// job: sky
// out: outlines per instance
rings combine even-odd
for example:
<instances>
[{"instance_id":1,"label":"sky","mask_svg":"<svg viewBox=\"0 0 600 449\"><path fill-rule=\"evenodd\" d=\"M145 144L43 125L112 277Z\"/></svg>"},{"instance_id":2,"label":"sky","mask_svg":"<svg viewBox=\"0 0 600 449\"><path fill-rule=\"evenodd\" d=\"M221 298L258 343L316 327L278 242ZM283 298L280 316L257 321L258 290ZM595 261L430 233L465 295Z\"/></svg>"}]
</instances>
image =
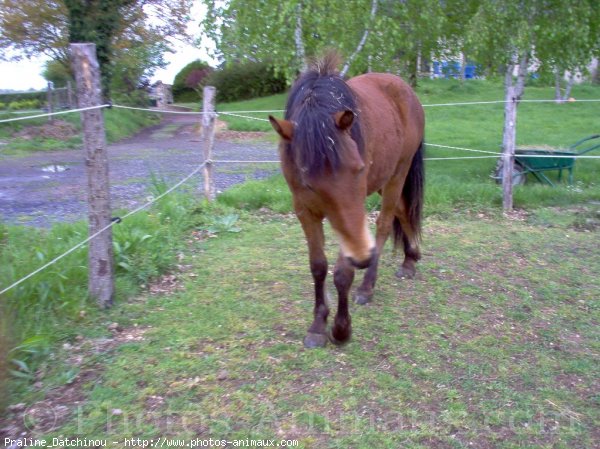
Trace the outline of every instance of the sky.
<instances>
[{"instance_id":1,"label":"sky","mask_svg":"<svg viewBox=\"0 0 600 449\"><path fill-rule=\"evenodd\" d=\"M48 58L41 57L17 62L8 62L0 61L0 90L8 89L17 91L33 89L38 90L46 88L47 83L41 75L45 63ZM159 69L150 81L154 82L159 80L171 85L175 76L185 65L196 59L200 59L213 65L217 63L209 57L206 47L210 44L204 41L201 46L197 47L180 43L174 45L176 52L166 54L165 59L169 65L164 69ZM195 1L192 10L192 17L197 18L187 27L191 36L197 36L199 29L198 24L205 14L203 2Z\"/></svg>"}]
</instances>

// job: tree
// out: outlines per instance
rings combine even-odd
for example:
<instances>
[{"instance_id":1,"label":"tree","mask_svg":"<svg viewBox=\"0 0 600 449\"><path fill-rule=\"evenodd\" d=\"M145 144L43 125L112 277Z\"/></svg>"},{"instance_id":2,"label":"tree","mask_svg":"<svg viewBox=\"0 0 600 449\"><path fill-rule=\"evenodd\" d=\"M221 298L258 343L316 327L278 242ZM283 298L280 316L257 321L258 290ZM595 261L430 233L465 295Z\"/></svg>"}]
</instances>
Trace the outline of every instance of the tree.
<instances>
[{"instance_id":1,"label":"tree","mask_svg":"<svg viewBox=\"0 0 600 449\"><path fill-rule=\"evenodd\" d=\"M36 1L0 0L0 50L0 59L4 60L8 59L17 60L43 54L54 60L68 61L68 44L67 21L67 11L63 1L58 0Z\"/></svg>"},{"instance_id":2,"label":"tree","mask_svg":"<svg viewBox=\"0 0 600 449\"><path fill-rule=\"evenodd\" d=\"M223 3L210 0L205 0L209 12L203 24L204 32L214 40L221 55L228 62L244 60L261 61L269 59L291 79L302 69L305 59L319 54L327 47L337 48L346 60L341 72L351 74L359 73L372 69L406 73L416 83L421 61L429 57L431 52L439 52L441 27L443 23L442 4L439 0L360 0L349 2L342 2L338 0L323 0L310 2L301 0L231 0Z\"/></svg>"},{"instance_id":3,"label":"tree","mask_svg":"<svg viewBox=\"0 0 600 449\"><path fill-rule=\"evenodd\" d=\"M375 0L359 0L351 2L342 2L334 0L323 0L316 2L297 0L233 0L223 3L210 0L204 0L208 8L208 13L203 23L203 31L217 43L217 47L221 57L228 63L245 60L257 62L269 61L290 80L304 67L305 59L318 55L325 47L333 47L339 49L343 55L349 56L356 53L354 63L359 66L362 62L359 54L366 44L359 45L367 29L374 21L373 4ZM372 34L366 33L369 38Z\"/></svg>"},{"instance_id":4,"label":"tree","mask_svg":"<svg viewBox=\"0 0 600 449\"><path fill-rule=\"evenodd\" d=\"M200 60L196 60L188 64L177 73L174 79L172 88L173 96L179 101L193 100L197 101L201 96L202 83L212 71L212 68L206 63Z\"/></svg>"},{"instance_id":5,"label":"tree","mask_svg":"<svg viewBox=\"0 0 600 449\"><path fill-rule=\"evenodd\" d=\"M13 60L43 54L69 68L68 42L89 41L97 44L98 57L102 65L105 92L109 91L111 76L120 66L119 76L127 66L127 74L132 75L136 65L140 68L141 76L148 76L152 71L163 64L162 53L169 50L169 39L188 40L186 28L192 0L29 0L25 2L16 0L0 0L0 58Z\"/></svg>"},{"instance_id":6,"label":"tree","mask_svg":"<svg viewBox=\"0 0 600 449\"><path fill-rule=\"evenodd\" d=\"M600 16L595 0L519 0L497 0L493 2L480 1L467 34L467 39L479 62L484 62L494 67L503 67L505 84L505 120L503 138L503 173L504 185L503 206L505 210L512 210L512 176L516 135L517 108L525 89L528 64L534 59L543 65L560 65L565 69L575 69L589 63L593 54L598 52L600 40L598 29Z\"/></svg>"},{"instance_id":7,"label":"tree","mask_svg":"<svg viewBox=\"0 0 600 449\"><path fill-rule=\"evenodd\" d=\"M459 52L461 56L461 82L465 81L466 75L465 71L468 59L472 52L467 37L467 30L479 6L480 0L450 0L445 2L443 7L444 21L442 26L443 48L450 49L453 53L450 57L457 57Z\"/></svg>"},{"instance_id":8,"label":"tree","mask_svg":"<svg viewBox=\"0 0 600 449\"><path fill-rule=\"evenodd\" d=\"M46 80L52 82L55 87L65 87L68 83L73 80L70 70L65 67L64 65L57 61L49 60L51 61L46 62L42 75Z\"/></svg>"},{"instance_id":9,"label":"tree","mask_svg":"<svg viewBox=\"0 0 600 449\"><path fill-rule=\"evenodd\" d=\"M88 42L96 44L96 51L102 78L102 90L106 99L110 99L110 83L112 76L111 62L114 58L113 45L113 39L118 29L121 15L133 0L64 0L68 13L69 43L81 43Z\"/></svg>"}]
</instances>

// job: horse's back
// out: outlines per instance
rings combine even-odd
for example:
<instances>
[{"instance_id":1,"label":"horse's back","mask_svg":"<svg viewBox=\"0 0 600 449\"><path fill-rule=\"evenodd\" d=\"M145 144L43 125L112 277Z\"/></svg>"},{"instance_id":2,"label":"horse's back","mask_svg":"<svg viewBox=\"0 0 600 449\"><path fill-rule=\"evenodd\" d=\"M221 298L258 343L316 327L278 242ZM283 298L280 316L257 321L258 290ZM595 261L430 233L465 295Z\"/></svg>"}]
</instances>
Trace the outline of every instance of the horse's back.
<instances>
[{"instance_id":1,"label":"horse's back","mask_svg":"<svg viewBox=\"0 0 600 449\"><path fill-rule=\"evenodd\" d=\"M399 119L404 131L422 133L424 128L424 113L420 102L411 87L399 77L391 74L383 73L370 73L351 78L348 83L358 98L361 110L361 119L368 121L380 123L395 122Z\"/></svg>"},{"instance_id":2,"label":"horse's back","mask_svg":"<svg viewBox=\"0 0 600 449\"><path fill-rule=\"evenodd\" d=\"M369 183L372 188L377 188L376 184L383 182L393 174L389 171L395 171L394 167L411 160L423 140L424 128L424 112L421 104L411 87L400 78L394 75L382 73L370 73L351 78L348 83L356 96L360 110L359 115L369 162L374 177L383 178L378 181L374 179Z\"/></svg>"}]
</instances>

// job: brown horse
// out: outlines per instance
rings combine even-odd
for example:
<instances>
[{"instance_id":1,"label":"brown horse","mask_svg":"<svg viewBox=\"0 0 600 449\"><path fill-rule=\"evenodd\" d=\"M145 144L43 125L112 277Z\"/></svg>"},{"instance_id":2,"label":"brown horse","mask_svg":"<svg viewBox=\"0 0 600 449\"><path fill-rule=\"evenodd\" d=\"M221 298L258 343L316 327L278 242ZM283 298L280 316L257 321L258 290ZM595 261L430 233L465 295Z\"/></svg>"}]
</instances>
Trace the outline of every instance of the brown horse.
<instances>
[{"instance_id":1,"label":"brown horse","mask_svg":"<svg viewBox=\"0 0 600 449\"><path fill-rule=\"evenodd\" d=\"M337 74L338 58L333 52L317 62L295 82L289 95L284 120L269 117L271 124L281 137L280 154L283 173L293 195L294 208L306 237L315 291L314 320L304 341L306 347L326 346L327 339L326 322L329 311L325 299L325 282L328 266L324 250L323 219L327 218L340 240L341 250L334 271L334 281L338 294L338 308L330 338L335 344L347 342L351 334L351 322L348 306L349 291L354 278L354 268L367 269L363 282L356 292L356 303L365 304L372 299L377 274L378 260L387 238L393 229L396 244L403 243L405 259L396 276L414 278L416 261L420 258L419 246L424 177L423 152L424 113L421 104L410 87L399 78L390 74L372 73L355 77L346 82ZM370 233L364 204L366 196L377 191L382 196L375 240Z\"/></svg>"}]
</instances>

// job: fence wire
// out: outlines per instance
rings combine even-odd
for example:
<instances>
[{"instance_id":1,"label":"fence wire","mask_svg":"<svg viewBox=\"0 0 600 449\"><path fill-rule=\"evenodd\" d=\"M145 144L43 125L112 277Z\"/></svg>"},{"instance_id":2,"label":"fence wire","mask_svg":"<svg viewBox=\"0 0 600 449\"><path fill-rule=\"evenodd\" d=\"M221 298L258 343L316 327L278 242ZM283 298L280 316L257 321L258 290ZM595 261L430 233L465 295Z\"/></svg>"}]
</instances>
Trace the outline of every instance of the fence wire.
<instances>
[{"instance_id":1,"label":"fence wire","mask_svg":"<svg viewBox=\"0 0 600 449\"><path fill-rule=\"evenodd\" d=\"M30 278L49 267L53 265L68 255L80 248L112 227L116 224L141 211L147 208L175 190L186 182L199 172L206 165L207 161L205 161L197 167L189 174L177 183L161 194L156 197L154 197L140 206L130 211L115 221L112 221L106 226L76 245L37 269L0 291L0 295L1 295L16 287Z\"/></svg>"},{"instance_id":2,"label":"fence wire","mask_svg":"<svg viewBox=\"0 0 600 449\"><path fill-rule=\"evenodd\" d=\"M117 223L147 208L175 190L190 179L209 163L222 164L235 163L239 164L246 163L254 164L259 163L279 163L279 160L262 160L258 161L240 160L217 160L213 161L207 160L198 166L184 178L163 193L122 216L119 221L111 221L111 223L47 263L0 291L0 295L4 294L69 255L106 231ZM47 113L37 115L4 119L0 120L0 123L6 123L54 116L100 109L111 107L155 113L192 115L216 114L213 112L164 110L117 105L104 104L98 106ZM426 161L437 161L498 158L507 156L499 152L430 143L426 143L426 146L447 149L488 154L486 156L444 157L433 157L425 158ZM251 110L247 111L221 111L216 113L218 115L224 115L264 122L268 122L269 120L257 117L248 116L242 114L257 113L282 113L286 110ZM494 101L485 101L427 104L422 105L426 107L463 106L473 105L500 104L508 103L504 99ZM586 159L600 159L600 156L584 155L556 155L552 154L542 155L522 155L518 157ZM521 103L556 103L556 100L520 100ZM600 99L583 99L574 102L600 102Z\"/></svg>"}]
</instances>

